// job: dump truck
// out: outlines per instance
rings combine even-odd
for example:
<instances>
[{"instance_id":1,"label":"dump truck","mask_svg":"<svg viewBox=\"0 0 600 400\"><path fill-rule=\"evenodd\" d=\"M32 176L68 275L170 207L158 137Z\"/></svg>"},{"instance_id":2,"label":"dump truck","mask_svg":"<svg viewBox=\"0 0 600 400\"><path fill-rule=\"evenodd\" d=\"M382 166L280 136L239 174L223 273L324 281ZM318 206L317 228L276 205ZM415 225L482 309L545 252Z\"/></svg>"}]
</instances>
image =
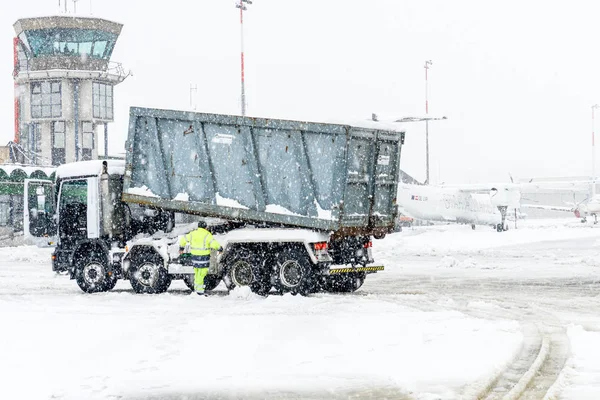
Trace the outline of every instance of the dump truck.
<instances>
[{"instance_id":1,"label":"dump truck","mask_svg":"<svg viewBox=\"0 0 600 400\"><path fill-rule=\"evenodd\" d=\"M193 288L193 269L184 256L178 256L175 215L187 214L206 219L216 238L223 246L223 252L212 258L206 285L209 291L223 281L228 289L248 285L255 293L268 294L271 290L305 295L316 291L349 292L360 287L368 274L382 270L383 266L373 264L372 241L392 232L397 215L396 192L399 179L399 164L404 132L382 129L367 123L363 126L258 118L131 107L125 160L86 161L62 165L57 169L54 200L56 209L57 241L52 257L54 271L67 271L85 293L111 290L119 279L127 279L137 293L160 293L166 291L173 279L182 279Z\"/></svg>"}]
</instances>

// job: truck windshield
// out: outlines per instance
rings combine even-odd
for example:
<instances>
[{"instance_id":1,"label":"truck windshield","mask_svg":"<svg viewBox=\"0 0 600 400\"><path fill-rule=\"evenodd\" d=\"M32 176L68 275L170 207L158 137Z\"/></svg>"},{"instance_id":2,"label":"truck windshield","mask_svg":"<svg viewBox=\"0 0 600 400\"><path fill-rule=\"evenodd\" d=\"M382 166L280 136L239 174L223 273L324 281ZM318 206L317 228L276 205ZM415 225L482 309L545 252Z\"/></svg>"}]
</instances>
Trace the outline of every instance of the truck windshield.
<instances>
[{"instance_id":1,"label":"truck windshield","mask_svg":"<svg viewBox=\"0 0 600 400\"><path fill-rule=\"evenodd\" d=\"M87 237L87 180L72 180L70 181L64 181L61 183L59 203L59 231L61 240L75 240L82 237Z\"/></svg>"}]
</instances>

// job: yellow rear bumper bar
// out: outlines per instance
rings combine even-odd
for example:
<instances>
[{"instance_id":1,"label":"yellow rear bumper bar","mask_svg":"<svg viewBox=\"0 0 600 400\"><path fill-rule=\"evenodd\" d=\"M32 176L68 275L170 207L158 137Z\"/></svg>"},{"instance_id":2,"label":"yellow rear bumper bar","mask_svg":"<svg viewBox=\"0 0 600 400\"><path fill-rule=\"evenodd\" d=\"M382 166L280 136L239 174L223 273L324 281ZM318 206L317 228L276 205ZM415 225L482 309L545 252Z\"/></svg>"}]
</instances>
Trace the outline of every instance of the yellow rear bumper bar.
<instances>
[{"instance_id":1,"label":"yellow rear bumper bar","mask_svg":"<svg viewBox=\"0 0 600 400\"><path fill-rule=\"evenodd\" d=\"M384 270L384 266L368 266L366 267L346 268L342 268L328 270L330 275L339 274L343 274L359 272L372 273Z\"/></svg>"}]
</instances>

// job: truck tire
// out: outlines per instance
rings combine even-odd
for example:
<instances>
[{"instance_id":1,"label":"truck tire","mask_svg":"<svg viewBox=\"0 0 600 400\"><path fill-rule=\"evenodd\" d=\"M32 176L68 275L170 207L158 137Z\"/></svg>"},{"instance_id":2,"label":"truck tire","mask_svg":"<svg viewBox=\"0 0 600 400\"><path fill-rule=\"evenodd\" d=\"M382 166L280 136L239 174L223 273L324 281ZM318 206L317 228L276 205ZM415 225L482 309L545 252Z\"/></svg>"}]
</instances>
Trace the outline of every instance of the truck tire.
<instances>
[{"instance_id":1,"label":"truck tire","mask_svg":"<svg viewBox=\"0 0 600 400\"><path fill-rule=\"evenodd\" d=\"M223 281L228 289L232 291L235 287L242 286L249 286L251 291L262 296L266 296L272 288L270 272L265 270L263 261L261 257L253 253L248 249L239 249L230 261L227 262L225 273L223 277Z\"/></svg>"},{"instance_id":2,"label":"truck tire","mask_svg":"<svg viewBox=\"0 0 600 400\"><path fill-rule=\"evenodd\" d=\"M363 285L366 275L363 273L353 273L355 274L341 275L337 275L329 276L325 278L325 283L324 290L331 293L349 293L353 292L357 290Z\"/></svg>"},{"instance_id":3,"label":"truck tire","mask_svg":"<svg viewBox=\"0 0 600 400\"><path fill-rule=\"evenodd\" d=\"M205 288L206 291L214 290L218 286L221 281L221 277L214 275L207 275L204 280ZM191 291L195 291L194 284L194 275L189 274L184 277L183 281L186 285Z\"/></svg>"},{"instance_id":4,"label":"truck tire","mask_svg":"<svg viewBox=\"0 0 600 400\"><path fill-rule=\"evenodd\" d=\"M112 289L116 283L116 278L108 273L105 261L101 260L101 257L94 255L86 256L79 259L76 265L76 281L81 290L86 293L92 293L103 292Z\"/></svg>"},{"instance_id":5,"label":"truck tire","mask_svg":"<svg viewBox=\"0 0 600 400\"><path fill-rule=\"evenodd\" d=\"M192 274L188 274L184 275L183 281L188 288L189 290L193 291L195 290L194 285L194 275Z\"/></svg>"},{"instance_id":6,"label":"truck tire","mask_svg":"<svg viewBox=\"0 0 600 400\"><path fill-rule=\"evenodd\" d=\"M222 280L220 276L214 275L207 275L204 280L205 288L205 290L209 291L213 290L220 284L221 280Z\"/></svg>"},{"instance_id":7,"label":"truck tire","mask_svg":"<svg viewBox=\"0 0 600 400\"><path fill-rule=\"evenodd\" d=\"M279 253L277 257L277 265L274 272L273 280L276 290L283 293L288 292L294 295L298 294L307 295L316 291L316 281L312 269L311 263L307 256L297 249L287 248Z\"/></svg>"},{"instance_id":8,"label":"truck tire","mask_svg":"<svg viewBox=\"0 0 600 400\"><path fill-rule=\"evenodd\" d=\"M163 265L162 259L158 254L152 253L141 253L131 259L132 267L132 271L130 274L130 282L133 289L136 293L151 294L156 294L165 292L169 287L171 283L171 278Z\"/></svg>"},{"instance_id":9,"label":"truck tire","mask_svg":"<svg viewBox=\"0 0 600 400\"><path fill-rule=\"evenodd\" d=\"M239 286L249 286L254 280L254 273L255 267L252 265L255 264L259 261L245 250L244 250L237 254L236 254L230 262L228 262L225 268L225 274L223 277L223 281L228 290L232 290Z\"/></svg>"},{"instance_id":10,"label":"truck tire","mask_svg":"<svg viewBox=\"0 0 600 400\"><path fill-rule=\"evenodd\" d=\"M111 277L110 276L106 283L105 290L106 291L111 291L116 286L118 279L115 279Z\"/></svg>"}]
</instances>

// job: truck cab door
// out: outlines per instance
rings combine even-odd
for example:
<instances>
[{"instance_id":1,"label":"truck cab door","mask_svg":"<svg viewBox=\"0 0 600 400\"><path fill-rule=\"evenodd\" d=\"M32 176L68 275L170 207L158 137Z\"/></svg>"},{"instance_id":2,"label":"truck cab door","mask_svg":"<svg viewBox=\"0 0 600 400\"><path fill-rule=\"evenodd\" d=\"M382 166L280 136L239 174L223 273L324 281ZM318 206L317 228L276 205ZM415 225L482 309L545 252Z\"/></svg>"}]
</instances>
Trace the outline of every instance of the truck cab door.
<instances>
[{"instance_id":1,"label":"truck cab door","mask_svg":"<svg viewBox=\"0 0 600 400\"><path fill-rule=\"evenodd\" d=\"M38 242L37 238L44 238L45 243L56 235L56 224L54 218L54 184L51 180L31 179L24 180L24 204L23 208L24 226L24 237Z\"/></svg>"},{"instance_id":2,"label":"truck cab door","mask_svg":"<svg viewBox=\"0 0 600 400\"><path fill-rule=\"evenodd\" d=\"M68 247L82 240L97 238L100 236L99 224L99 202L98 177L67 180L60 182L60 189L58 199L58 228L59 240L63 245Z\"/></svg>"}]
</instances>

